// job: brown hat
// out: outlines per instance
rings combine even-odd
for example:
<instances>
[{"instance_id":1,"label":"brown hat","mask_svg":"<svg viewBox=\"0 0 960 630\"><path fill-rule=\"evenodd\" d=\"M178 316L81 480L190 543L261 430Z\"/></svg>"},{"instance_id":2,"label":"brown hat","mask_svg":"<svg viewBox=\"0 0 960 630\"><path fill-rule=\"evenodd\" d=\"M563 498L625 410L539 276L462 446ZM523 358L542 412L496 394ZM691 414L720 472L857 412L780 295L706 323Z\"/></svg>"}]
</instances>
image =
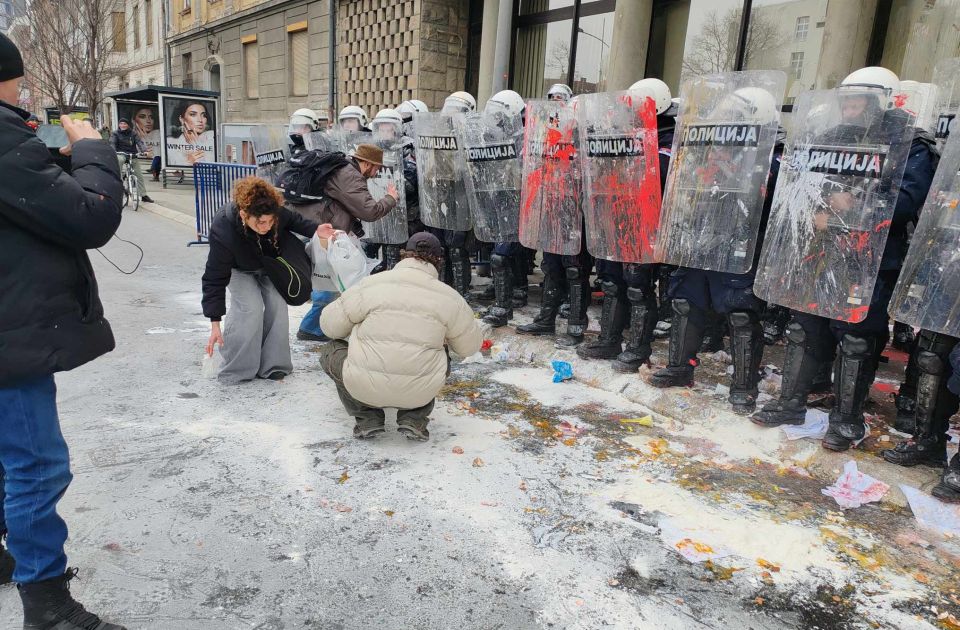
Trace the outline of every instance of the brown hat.
<instances>
[{"instance_id":1,"label":"brown hat","mask_svg":"<svg viewBox=\"0 0 960 630\"><path fill-rule=\"evenodd\" d=\"M426 232L419 232L410 237L404 248L406 251L417 252L436 257L442 257L443 253L441 244L438 238L433 234Z\"/></svg>"},{"instance_id":2,"label":"brown hat","mask_svg":"<svg viewBox=\"0 0 960 630\"><path fill-rule=\"evenodd\" d=\"M383 150L375 145L367 144L358 144L354 152L354 159L365 161L379 166L383 166Z\"/></svg>"}]
</instances>

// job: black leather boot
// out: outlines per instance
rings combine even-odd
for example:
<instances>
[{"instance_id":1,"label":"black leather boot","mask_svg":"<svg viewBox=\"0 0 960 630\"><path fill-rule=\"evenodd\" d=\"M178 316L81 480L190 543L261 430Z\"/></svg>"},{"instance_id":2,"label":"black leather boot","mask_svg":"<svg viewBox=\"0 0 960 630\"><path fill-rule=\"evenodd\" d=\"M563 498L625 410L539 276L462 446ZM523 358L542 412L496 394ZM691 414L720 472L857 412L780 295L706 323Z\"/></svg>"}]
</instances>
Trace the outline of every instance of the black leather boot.
<instances>
[{"instance_id":1,"label":"black leather boot","mask_svg":"<svg viewBox=\"0 0 960 630\"><path fill-rule=\"evenodd\" d=\"M698 363L696 356L701 345L708 312L697 307L686 299L674 299L672 303L673 316L670 334L668 366L654 373L650 379L650 385L661 388L693 385L693 376L695 367Z\"/></svg>"},{"instance_id":2,"label":"black leather boot","mask_svg":"<svg viewBox=\"0 0 960 630\"><path fill-rule=\"evenodd\" d=\"M487 315L482 319L494 327L500 327L506 325L513 316L513 268L510 260L494 253L491 257L491 265L493 276L493 284L495 292L495 304L488 310Z\"/></svg>"},{"instance_id":3,"label":"black leather boot","mask_svg":"<svg viewBox=\"0 0 960 630\"><path fill-rule=\"evenodd\" d=\"M652 353L652 342L659 315L656 300L651 290L631 286L627 290L627 296L631 305L630 324L631 336L626 348L611 365L615 371L626 373L633 373L638 371L641 365L648 362Z\"/></svg>"},{"instance_id":4,"label":"black leather boot","mask_svg":"<svg viewBox=\"0 0 960 630\"><path fill-rule=\"evenodd\" d=\"M869 389L873 381L877 365L876 339L845 334L841 340L840 351L836 361L834 386L835 402L829 416L828 430L822 442L824 448L835 451L845 451L864 437L865 431L863 416L863 407L869 395Z\"/></svg>"},{"instance_id":5,"label":"black leather boot","mask_svg":"<svg viewBox=\"0 0 960 630\"><path fill-rule=\"evenodd\" d=\"M24 630L127 630L122 626L105 622L96 615L88 611L70 595L69 582L77 576L78 569L68 568L64 575L40 582L18 585L24 611Z\"/></svg>"},{"instance_id":6,"label":"black leather boot","mask_svg":"<svg viewBox=\"0 0 960 630\"><path fill-rule=\"evenodd\" d=\"M600 323L601 329L600 334L597 340L582 345L577 348L577 355L585 359L611 359L617 357L622 349L623 331L630 315L630 308L623 289L615 283L607 281L602 283L603 299Z\"/></svg>"},{"instance_id":7,"label":"black leather boot","mask_svg":"<svg viewBox=\"0 0 960 630\"><path fill-rule=\"evenodd\" d=\"M763 353L763 334L757 313L746 311L733 311L728 316L734 372L732 376L729 399L734 412L740 415L749 415L755 411L758 394L759 369Z\"/></svg>"},{"instance_id":8,"label":"black leather boot","mask_svg":"<svg viewBox=\"0 0 960 630\"><path fill-rule=\"evenodd\" d=\"M900 443L895 448L882 451L881 455L888 462L907 467L923 464L939 468L946 466L946 432L949 426L949 419L957 409L957 396L945 388L948 374L949 354L957 341L953 338L928 331L921 331L918 343L916 363L919 374L917 382L915 426L912 439Z\"/></svg>"},{"instance_id":9,"label":"black leather boot","mask_svg":"<svg viewBox=\"0 0 960 630\"><path fill-rule=\"evenodd\" d=\"M555 334L556 321L561 299L561 290L559 278L548 274L544 278L541 300L540 312L531 323L519 326L516 329L519 334L544 335L551 335Z\"/></svg>"},{"instance_id":10,"label":"black leather boot","mask_svg":"<svg viewBox=\"0 0 960 630\"><path fill-rule=\"evenodd\" d=\"M784 424L802 425L805 421L807 397L815 375L822 365L810 352L806 331L798 322L791 322L787 327L785 333L786 345L781 388L779 398L765 405L762 410L752 416L750 420L761 427L777 427Z\"/></svg>"},{"instance_id":11,"label":"black leather boot","mask_svg":"<svg viewBox=\"0 0 960 630\"><path fill-rule=\"evenodd\" d=\"M932 495L942 501L949 503L960 503L960 454L954 454L948 465L944 470L940 482L932 489Z\"/></svg>"},{"instance_id":12,"label":"black leather boot","mask_svg":"<svg viewBox=\"0 0 960 630\"><path fill-rule=\"evenodd\" d=\"M570 297L570 311L568 315L566 333L556 341L556 346L569 348L579 345L582 341L588 324L587 315L587 310L591 297L588 282L590 278L582 278L579 267L568 267L566 271Z\"/></svg>"}]
</instances>

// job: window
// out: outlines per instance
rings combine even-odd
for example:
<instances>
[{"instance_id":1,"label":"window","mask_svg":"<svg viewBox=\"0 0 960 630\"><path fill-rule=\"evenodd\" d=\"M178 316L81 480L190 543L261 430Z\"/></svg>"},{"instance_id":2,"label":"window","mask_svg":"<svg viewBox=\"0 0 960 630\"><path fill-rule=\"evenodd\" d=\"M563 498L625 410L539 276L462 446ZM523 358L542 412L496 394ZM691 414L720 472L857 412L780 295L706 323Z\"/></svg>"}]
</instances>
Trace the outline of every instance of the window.
<instances>
[{"instance_id":1,"label":"window","mask_svg":"<svg viewBox=\"0 0 960 630\"><path fill-rule=\"evenodd\" d=\"M192 59L192 53L185 53L181 55L181 69L183 78L182 81L182 86L186 88L193 88Z\"/></svg>"},{"instance_id":2,"label":"window","mask_svg":"<svg viewBox=\"0 0 960 630\"><path fill-rule=\"evenodd\" d=\"M793 52L791 54L790 67L791 71L790 75L793 79L798 80L801 78L803 69L804 52Z\"/></svg>"},{"instance_id":3,"label":"window","mask_svg":"<svg viewBox=\"0 0 960 630\"><path fill-rule=\"evenodd\" d=\"M538 24L518 30L515 59L514 89L525 98L544 98L549 87L555 83L567 83L570 49L571 19L547 24Z\"/></svg>"},{"instance_id":4,"label":"window","mask_svg":"<svg viewBox=\"0 0 960 630\"><path fill-rule=\"evenodd\" d=\"M810 16L802 16L798 17L797 16L794 34L797 41L805 41L809 30Z\"/></svg>"},{"instance_id":5,"label":"window","mask_svg":"<svg viewBox=\"0 0 960 630\"><path fill-rule=\"evenodd\" d=\"M144 0L145 35L146 45L150 47L153 43L153 21L152 0Z\"/></svg>"},{"instance_id":6,"label":"window","mask_svg":"<svg viewBox=\"0 0 960 630\"><path fill-rule=\"evenodd\" d=\"M132 24L134 44L133 43L134 50L138 50L140 47L140 13L139 6L134 5L132 11Z\"/></svg>"},{"instance_id":7,"label":"window","mask_svg":"<svg viewBox=\"0 0 960 630\"><path fill-rule=\"evenodd\" d=\"M290 96L306 96L309 91L309 46L308 31L304 22L302 26L298 25L288 27L289 51L289 76ZM290 30L294 27L298 30Z\"/></svg>"},{"instance_id":8,"label":"window","mask_svg":"<svg viewBox=\"0 0 960 630\"><path fill-rule=\"evenodd\" d=\"M181 13L187 13L191 11L192 7L192 0L182 0L182 8Z\"/></svg>"},{"instance_id":9,"label":"window","mask_svg":"<svg viewBox=\"0 0 960 630\"><path fill-rule=\"evenodd\" d=\"M254 99L259 98L259 53L257 40L255 35L242 38L242 51L245 92L247 98Z\"/></svg>"},{"instance_id":10,"label":"window","mask_svg":"<svg viewBox=\"0 0 960 630\"><path fill-rule=\"evenodd\" d=\"M112 48L113 52L126 52L126 21L124 12L114 12L111 14L112 36Z\"/></svg>"}]
</instances>

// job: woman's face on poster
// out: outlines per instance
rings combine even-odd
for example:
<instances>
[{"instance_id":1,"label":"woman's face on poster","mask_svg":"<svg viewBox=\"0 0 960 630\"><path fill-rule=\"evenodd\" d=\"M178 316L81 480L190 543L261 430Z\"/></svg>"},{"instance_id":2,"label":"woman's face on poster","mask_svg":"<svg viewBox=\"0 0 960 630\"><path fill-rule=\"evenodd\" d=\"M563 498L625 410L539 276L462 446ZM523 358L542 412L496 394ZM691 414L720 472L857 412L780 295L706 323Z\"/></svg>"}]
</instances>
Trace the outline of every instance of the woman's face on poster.
<instances>
[{"instance_id":1,"label":"woman's face on poster","mask_svg":"<svg viewBox=\"0 0 960 630\"><path fill-rule=\"evenodd\" d=\"M202 104L194 103L188 107L180 118L180 122L184 131L190 131L197 134L202 134L207 129L208 123L208 118L206 110Z\"/></svg>"},{"instance_id":2,"label":"woman's face on poster","mask_svg":"<svg viewBox=\"0 0 960 630\"><path fill-rule=\"evenodd\" d=\"M141 134L145 135L151 133L155 127L155 121L153 112L147 108L141 108L136 113L134 119L134 124Z\"/></svg>"}]
</instances>

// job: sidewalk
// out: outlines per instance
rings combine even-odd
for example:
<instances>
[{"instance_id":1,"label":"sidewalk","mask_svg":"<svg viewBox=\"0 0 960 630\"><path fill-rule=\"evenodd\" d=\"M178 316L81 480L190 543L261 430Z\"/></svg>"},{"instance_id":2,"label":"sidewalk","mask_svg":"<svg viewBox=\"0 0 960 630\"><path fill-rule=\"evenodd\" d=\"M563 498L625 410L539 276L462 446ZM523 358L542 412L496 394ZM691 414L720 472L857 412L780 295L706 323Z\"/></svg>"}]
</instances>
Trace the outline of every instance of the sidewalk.
<instances>
[{"instance_id":1,"label":"sidewalk","mask_svg":"<svg viewBox=\"0 0 960 630\"><path fill-rule=\"evenodd\" d=\"M143 203L140 208L195 229L196 225L195 202L195 188L191 185L173 185L163 188L159 182L150 181L149 175L145 176L147 194L153 199L155 203Z\"/></svg>"}]
</instances>

